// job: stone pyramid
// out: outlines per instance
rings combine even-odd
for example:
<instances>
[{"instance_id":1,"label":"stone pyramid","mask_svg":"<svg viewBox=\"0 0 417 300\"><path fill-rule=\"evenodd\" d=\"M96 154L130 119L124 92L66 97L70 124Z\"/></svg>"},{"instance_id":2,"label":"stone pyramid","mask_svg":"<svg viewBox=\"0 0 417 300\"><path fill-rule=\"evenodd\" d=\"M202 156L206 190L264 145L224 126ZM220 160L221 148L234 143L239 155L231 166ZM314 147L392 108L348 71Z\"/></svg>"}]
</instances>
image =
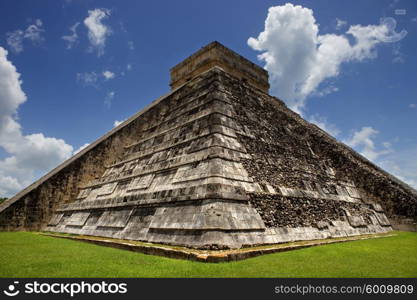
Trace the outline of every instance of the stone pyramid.
<instances>
[{"instance_id":1,"label":"stone pyramid","mask_svg":"<svg viewBox=\"0 0 417 300\"><path fill-rule=\"evenodd\" d=\"M393 229L390 220L416 217L416 191L379 168L349 148L287 108L282 101L269 95L268 75L266 71L217 42L212 42L171 69L171 92L160 98L20 193L0 206L0 225L3 230L30 229L135 240L207 249L239 248L246 246L387 232Z\"/></svg>"}]
</instances>

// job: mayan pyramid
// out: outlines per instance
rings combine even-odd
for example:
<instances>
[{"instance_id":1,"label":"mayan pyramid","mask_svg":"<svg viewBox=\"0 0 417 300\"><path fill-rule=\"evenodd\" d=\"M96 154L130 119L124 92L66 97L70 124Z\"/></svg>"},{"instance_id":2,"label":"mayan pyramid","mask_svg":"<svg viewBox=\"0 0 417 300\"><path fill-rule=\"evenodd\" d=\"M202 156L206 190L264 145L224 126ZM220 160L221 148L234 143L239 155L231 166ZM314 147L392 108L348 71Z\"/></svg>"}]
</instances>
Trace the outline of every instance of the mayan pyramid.
<instances>
[{"instance_id":1,"label":"mayan pyramid","mask_svg":"<svg viewBox=\"0 0 417 300\"><path fill-rule=\"evenodd\" d=\"M148 106L0 206L0 229L5 230L38 230L135 240L207 249L237 248L246 246L387 232L392 230L392 222L401 219L416 219L417 192L379 168L345 145L339 142L286 107L283 101L269 95L268 72L217 42L212 42L171 69L171 91Z\"/></svg>"}]
</instances>

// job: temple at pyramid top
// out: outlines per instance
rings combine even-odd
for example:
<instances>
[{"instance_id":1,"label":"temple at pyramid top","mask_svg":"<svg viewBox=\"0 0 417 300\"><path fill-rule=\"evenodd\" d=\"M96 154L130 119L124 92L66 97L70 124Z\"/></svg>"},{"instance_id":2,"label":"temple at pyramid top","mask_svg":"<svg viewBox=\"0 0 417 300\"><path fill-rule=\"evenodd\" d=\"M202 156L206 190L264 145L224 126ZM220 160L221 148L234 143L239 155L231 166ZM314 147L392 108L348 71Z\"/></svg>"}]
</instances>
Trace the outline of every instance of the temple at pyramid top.
<instances>
[{"instance_id":1,"label":"temple at pyramid top","mask_svg":"<svg viewBox=\"0 0 417 300\"><path fill-rule=\"evenodd\" d=\"M225 71L242 80L248 83L252 86L261 90L267 94L269 89L268 76L268 72L259 66L255 64L216 41L215 41L203 47L183 61L170 69L171 77L171 81L170 83L171 89L175 89L199 75L215 66L221 67Z\"/></svg>"}]
</instances>

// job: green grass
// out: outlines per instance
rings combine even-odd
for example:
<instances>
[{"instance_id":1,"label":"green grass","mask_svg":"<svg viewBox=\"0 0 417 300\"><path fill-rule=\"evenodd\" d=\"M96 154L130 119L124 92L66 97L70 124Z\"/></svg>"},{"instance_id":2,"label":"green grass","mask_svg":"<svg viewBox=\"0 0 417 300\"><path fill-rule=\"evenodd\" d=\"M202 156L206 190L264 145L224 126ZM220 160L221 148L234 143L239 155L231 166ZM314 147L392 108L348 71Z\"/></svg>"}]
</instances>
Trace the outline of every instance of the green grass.
<instances>
[{"instance_id":1,"label":"green grass","mask_svg":"<svg viewBox=\"0 0 417 300\"><path fill-rule=\"evenodd\" d=\"M397 232L397 236L327 245L261 256L236 262L214 264L188 261L148 255L75 241L44 236L30 232L0 232L0 277L417 277L417 233L403 232Z\"/></svg>"}]
</instances>

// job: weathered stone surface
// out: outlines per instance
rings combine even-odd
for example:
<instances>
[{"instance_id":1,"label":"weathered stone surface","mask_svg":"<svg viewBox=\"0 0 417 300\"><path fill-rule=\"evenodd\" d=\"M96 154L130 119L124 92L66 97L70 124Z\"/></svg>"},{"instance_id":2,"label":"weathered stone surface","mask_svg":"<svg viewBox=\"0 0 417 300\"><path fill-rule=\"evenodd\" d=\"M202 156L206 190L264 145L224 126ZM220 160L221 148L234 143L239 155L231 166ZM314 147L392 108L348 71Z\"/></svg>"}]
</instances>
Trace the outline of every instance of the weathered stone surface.
<instances>
[{"instance_id":1,"label":"weathered stone surface","mask_svg":"<svg viewBox=\"0 0 417 300\"><path fill-rule=\"evenodd\" d=\"M353 203L345 201L339 201L324 199L319 199L304 197L291 197L279 195L261 194L251 194L251 203L258 211L265 223L266 227L296 227L311 226L321 228L325 227L324 221L327 225L329 221L347 220L351 217L358 217L363 218L366 224L372 224L369 215L374 213L368 206L360 203Z\"/></svg>"},{"instance_id":2,"label":"weathered stone surface","mask_svg":"<svg viewBox=\"0 0 417 300\"><path fill-rule=\"evenodd\" d=\"M217 42L212 42L195 53L171 69L171 81L170 85L173 90L202 73L216 66L220 67L228 73L241 80L267 93L269 89L268 74L264 69L251 62Z\"/></svg>"},{"instance_id":3,"label":"weathered stone surface","mask_svg":"<svg viewBox=\"0 0 417 300\"><path fill-rule=\"evenodd\" d=\"M0 206L0 225L3 230L34 229L153 242L207 249L237 248L246 246L387 232L392 229L386 214L416 218L417 195L414 190L378 168L346 146L337 141L287 108L283 102L268 95L258 84L265 83L264 71L254 67L253 73L244 71L253 64L215 42L173 69L174 90L131 118L39 181ZM217 63L221 53L227 56L221 63ZM212 65L208 68L206 58ZM235 65L236 71L229 71Z\"/></svg>"}]
</instances>

